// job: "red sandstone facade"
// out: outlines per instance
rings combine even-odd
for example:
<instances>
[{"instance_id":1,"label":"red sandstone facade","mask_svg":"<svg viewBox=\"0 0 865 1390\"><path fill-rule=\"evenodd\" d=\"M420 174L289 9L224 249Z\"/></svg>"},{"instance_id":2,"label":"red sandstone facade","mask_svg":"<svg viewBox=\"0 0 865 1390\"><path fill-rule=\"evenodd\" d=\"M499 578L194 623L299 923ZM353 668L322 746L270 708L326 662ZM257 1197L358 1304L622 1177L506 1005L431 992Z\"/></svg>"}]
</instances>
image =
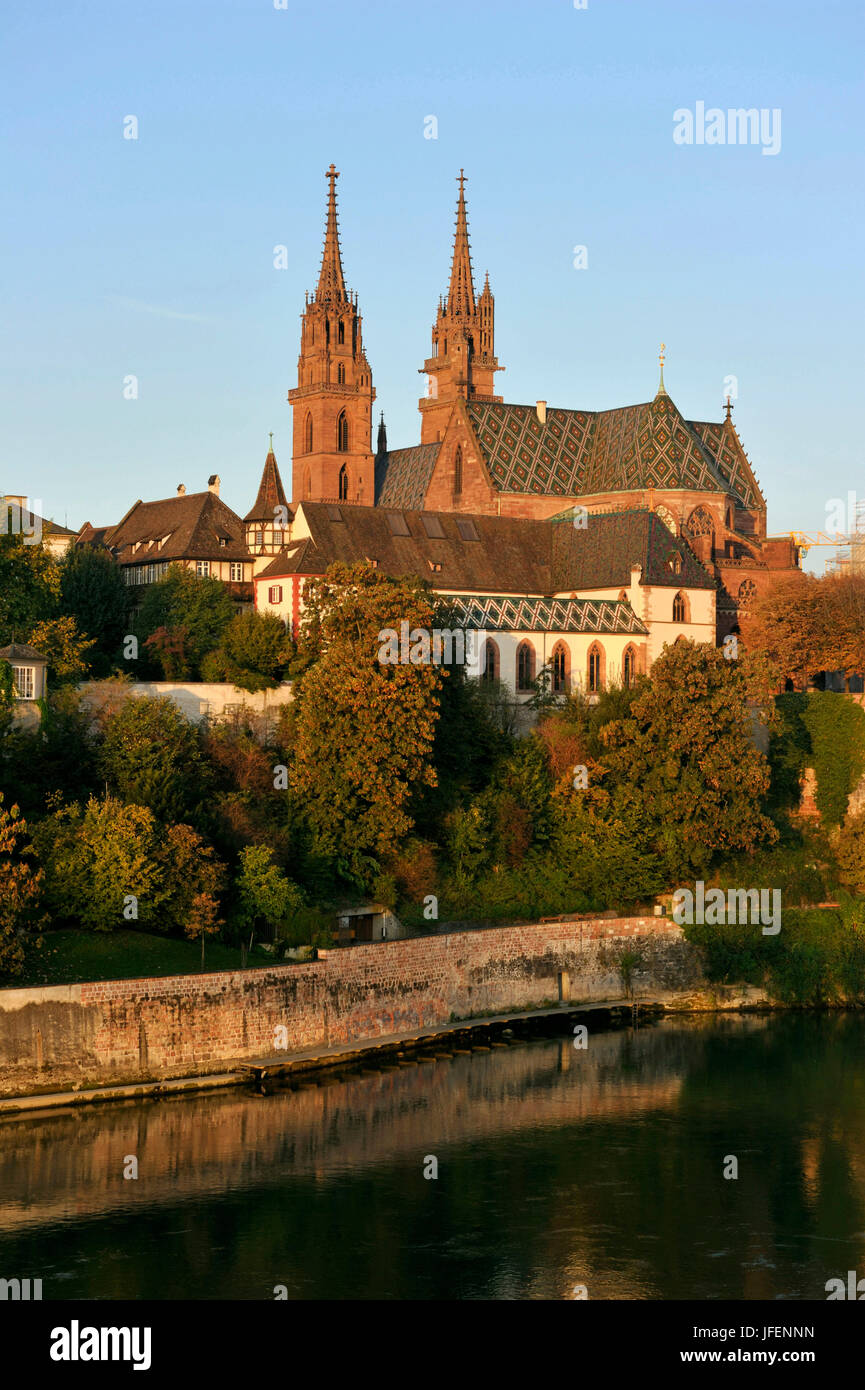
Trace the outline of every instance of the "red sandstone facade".
<instances>
[{"instance_id":1,"label":"red sandstone facade","mask_svg":"<svg viewBox=\"0 0 865 1390\"><path fill-rule=\"evenodd\" d=\"M674 534L683 537L717 583L717 640L734 630L753 597L777 575L798 568L798 551L792 537L767 538L766 502L732 420L730 401L721 422L686 421L664 389L663 375L653 401L603 412L508 405L495 392L495 374L502 370L495 355L494 302L487 277L481 295L475 295L463 177L461 170L449 288L439 303L432 331L432 352L423 365L429 388L420 400L421 446L389 452L382 425L375 458L371 451L372 376L362 346L356 296L345 290L337 228L334 169L331 165L324 255L318 287L304 312L297 387L289 392L294 414L294 500L329 501L543 520L580 505L590 513L635 509L655 511Z\"/></svg>"}]
</instances>

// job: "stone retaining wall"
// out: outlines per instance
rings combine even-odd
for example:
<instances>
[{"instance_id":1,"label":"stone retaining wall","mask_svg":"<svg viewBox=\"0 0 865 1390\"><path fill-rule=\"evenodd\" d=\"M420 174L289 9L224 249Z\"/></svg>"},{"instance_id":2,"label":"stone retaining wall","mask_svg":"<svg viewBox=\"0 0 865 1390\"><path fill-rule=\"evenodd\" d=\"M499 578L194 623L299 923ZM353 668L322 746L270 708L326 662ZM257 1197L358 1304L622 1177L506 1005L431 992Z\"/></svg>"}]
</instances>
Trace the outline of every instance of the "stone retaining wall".
<instances>
[{"instance_id":1,"label":"stone retaining wall","mask_svg":"<svg viewBox=\"0 0 865 1390\"><path fill-rule=\"evenodd\" d=\"M622 953L632 956L633 984L637 996L693 988L700 980L700 959L675 923L657 917L545 923L363 945L320 952L318 961L247 970L0 991L0 1092L7 1095L60 1087L207 1073L234 1062L271 1056L277 1051L346 1044L481 1015L531 1009L564 999L580 1003L623 996Z\"/></svg>"}]
</instances>

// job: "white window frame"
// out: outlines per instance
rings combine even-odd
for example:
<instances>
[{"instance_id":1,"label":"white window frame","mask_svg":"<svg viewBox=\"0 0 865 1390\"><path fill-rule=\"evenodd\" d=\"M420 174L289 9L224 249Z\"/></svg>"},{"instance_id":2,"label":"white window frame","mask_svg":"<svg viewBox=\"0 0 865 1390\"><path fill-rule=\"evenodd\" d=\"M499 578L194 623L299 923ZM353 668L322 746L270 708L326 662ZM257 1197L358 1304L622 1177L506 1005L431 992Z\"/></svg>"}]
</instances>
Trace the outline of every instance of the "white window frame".
<instances>
[{"instance_id":1,"label":"white window frame","mask_svg":"<svg viewBox=\"0 0 865 1390\"><path fill-rule=\"evenodd\" d=\"M19 698L26 700L35 700L35 689L36 685L35 672L35 666L12 666L14 685Z\"/></svg>"}]
</instances>

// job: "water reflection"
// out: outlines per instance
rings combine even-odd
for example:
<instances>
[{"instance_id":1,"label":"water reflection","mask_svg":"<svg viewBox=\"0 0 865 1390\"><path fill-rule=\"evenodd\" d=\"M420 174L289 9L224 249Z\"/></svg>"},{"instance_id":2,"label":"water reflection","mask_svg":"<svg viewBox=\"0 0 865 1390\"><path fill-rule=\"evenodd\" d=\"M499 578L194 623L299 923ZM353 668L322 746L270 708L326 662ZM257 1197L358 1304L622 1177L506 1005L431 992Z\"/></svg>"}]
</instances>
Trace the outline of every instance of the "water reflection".
<instances>
[{"instance_id":1,"label":"water reflection","mask_svg":"<svg viewBox=\"0 0 865 1390\"><path fill-rule=\"evenodd\" d=\"M263 1095L248 1090L52 1113L0 1122L0 1277L42 1277L44 1298L272 1298L275 1285L285 1285L290 1298L567 1298L582 1283L595 1298L825 1298L825 1280L865 1266L865 1123L862 1074L865 1019L852 1015L679 1020L640 1030L592 1035L587 1050L575 1051L570 1038L518 1045ZM129 1155L138 1159L138 1179L123 1178ZM738 1159L738 1179L723 1178L730 1155ZM438 1159L438 1179L423 1177L429 1156Z\"/></svg>"}]
</instances>

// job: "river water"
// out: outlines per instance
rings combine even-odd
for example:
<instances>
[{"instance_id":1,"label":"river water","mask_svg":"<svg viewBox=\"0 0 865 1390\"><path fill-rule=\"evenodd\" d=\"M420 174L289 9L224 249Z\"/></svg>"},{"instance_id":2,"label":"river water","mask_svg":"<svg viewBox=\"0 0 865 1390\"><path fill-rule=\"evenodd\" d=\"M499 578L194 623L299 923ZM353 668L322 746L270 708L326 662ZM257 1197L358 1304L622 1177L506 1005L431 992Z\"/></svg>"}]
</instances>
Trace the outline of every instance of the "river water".
<instances>
[{"instance_id":1,"label":"river water","mask_svg":"<svg viewBox=\"0 0 865 1390\"><path fill-rule=\"evenodd\" d=\"M569 1038L532 1042L262 1095L247 1090L57 1112L0 1121L0 1278L42 1278L42 1298L201 1299L359 1299L571 1299L584 1285L588 1299L825 1299L826 1280L865 1269L865 1018L853 1013L671 1020L633 1030L592 1034L582 1051Z\"/></svg>"}]
</instances>

